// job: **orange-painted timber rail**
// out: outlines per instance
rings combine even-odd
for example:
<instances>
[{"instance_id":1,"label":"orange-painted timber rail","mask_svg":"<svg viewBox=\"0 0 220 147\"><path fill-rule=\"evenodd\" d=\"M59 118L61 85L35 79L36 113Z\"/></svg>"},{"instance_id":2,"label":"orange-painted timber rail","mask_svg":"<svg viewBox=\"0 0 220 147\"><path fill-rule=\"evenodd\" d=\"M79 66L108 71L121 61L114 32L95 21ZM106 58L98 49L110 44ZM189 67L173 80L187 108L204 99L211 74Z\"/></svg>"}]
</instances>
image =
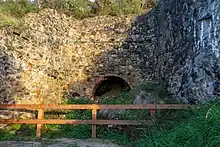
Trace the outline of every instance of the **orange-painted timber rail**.
<instances>
[{"instance_id":1,"label":"orange-painted timber rail","mask_svg":"<svg viewBox=\"0 0 220 147\"><path fill-rule=\"evenodd\" d=\"M103 109L120 110L137 110L144 109L148 110L149 113L148 113L151 118L155 118L154 117L156 110L165 110L188 109L193 107L195 107L191 105L179 104L157 104L135 105L107 105L87 104L83 105L79 104L75 105L65 105L45 104L0 104L0 109L9 109L34 110L38 112L37 119L30 119L26 120L22 119L2 119L0 120L0 124L35 124L37 125L36 132L36 136L39 140L41 138L43 125L46 124L91 124L92 126L92 138L96 138L96 126L99 125L144 125L150 122L152 122L152 120L102 120L97 120L97 110ZM50 110L92 110L92 120L70 120L50 119L44 119L44 112Z\"/></svg>"}]
</instances>

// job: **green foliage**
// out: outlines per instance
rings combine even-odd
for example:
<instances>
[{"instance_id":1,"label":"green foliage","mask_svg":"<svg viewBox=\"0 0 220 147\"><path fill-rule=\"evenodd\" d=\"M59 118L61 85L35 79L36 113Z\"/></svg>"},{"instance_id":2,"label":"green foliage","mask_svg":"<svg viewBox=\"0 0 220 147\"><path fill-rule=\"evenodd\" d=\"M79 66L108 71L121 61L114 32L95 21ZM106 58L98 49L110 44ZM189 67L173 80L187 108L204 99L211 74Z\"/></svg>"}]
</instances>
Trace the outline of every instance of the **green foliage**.
<instances>
[{"instance_id":1,"label":"green foliage","mask_svg":"<svg viewBox=\"0 0 220 147\"><path fill-rule=\"evenodd\" d=\"M12 25L18 27L24 27L23 23L22 22L22 17L26 15L25 14L32 12L36 12L37 10L36 6L35 5L28 2L28 0L18 0L14 1L0 2L0 27L3 26L8 25Z\"/></svg>"},{"instance_id":2,"label":"green foliage","mask_svg":"<svg viewBox=\"0 0 220 147\"><path fill-rule=\"evenodd\" d=\"M11 1L12 0L4 2L0 2L0 12L3 13L1 12L7 13L15 17L20 18L24 16L25 14L38 11L39 9L50 8L63 12L76 18L82 19L88 17L99 15L111 15L115 16L125 14L137 14L142 13L144 9L148 9L154 7L156 4L155 0L150 0L146 2L145 4L143 0L122 0L118 1L112 0L98 0L94 3L95 2L90 2L87 0L40 0L39 6L38 7L35 3L31 3L27 0L19 0Z\"/></svg>"},{"instance_id":3,"label":"green foliage","mask_svg":"<svg viewBox=\"0 0 220 147\"><path fill-rule=\"evenodd\" d=\"M200 106L200 109L180 110L165 110L157 111L156 116L156 123L152 126L142 126L142 128L129 126L119 126L115 127L99 126L97 128L97 136L102 139L110 140L117 143L124 144L136 147L146 147L144 146L156 147L171 146L169 147L184 146L220 146L220 101L217 102ZM78 138L85 139L90 138L91 132L91 125L44 125L43 134L43 138ZM29 137L29 139L34 138L35 132L35 125L13 125L9 127L7 127L4 131L0 131L0 140L19 140L24 139L25 135ZM126 111L123 115L119 116L118 115L119 119L146 119L147 114L146 110L139 110L135 111ZM91 119L91 111L69 111L65 114L67 119ZM65 103L72 104L87 104L92 102L87 99L83 98L84 99L70 99ZM157 89L155 84L150 84L139 86L143 89L151 91ZM123 93L120 99L124 98L131 95L132 91Z\"/></svg>"},{"instance_id":4,"label":"green foliage","mask_svg":"<svg viewBox=\"0 0 220 147\"><path fill-rule=\"evenodd\" d=\"M161 98L164 97L168 96L168 92L166 88L162 83L156 81L152 81L150 82L146 82L140 85L136 89L139 91L144 90L142 91L154 93L156 95Z\"/></svg>"},{"instance_id":5,"label":"green foliage","mask_svg":"<svg viewBox=\"0 0 220 147\"><path fill-rule=\"evenodd\" d=\"M143 0L122 0L118 1L112 0L98 0L95 2L90 2L87 0L43 0L42 3L42 7L45 8L52 8L58 10L59 10L65 13L73 16L80 19L92 16L101 15L111 15L115 16L123 14L138 14L142 12L144 8L151 8L155 6L156 4L155 0L151 0L146 3L143 3Z\"/></svg>"},{"instance_id":6,"label":"green foliage","mask_svg":"<svg viewBox=\"0 0 220 147\"><path fill-rule=\"evenodd\" d=\"M17 140L18 138L14 135L16 134L10 133L3 131L0 130L0 141L4 141L13 140Z\"/></svg>"},{"instance_id":7,"label":"green foliage","mask_svg":"<svg viewBox=\"0 0 220 147\"><path fill-rule=\"evenodd\" d=\"M35 135L35 131L36 129L35 125L26 125L14 124L16 125L11 125L7 127L3 130L0 130L0 141L11 140L24 140L24 138L29 139L29 140L33 139Z\"/></svg>"},{"instance_id":8,"label":"green foliage","mask_svg":"<svg viewBox=\"0 0 220 147\"><path fill-rule=\"evenodd\" d=\"M116 97L110 97L102 96L104 97L99 97L99 103L102 104L132 104L133 100L133 98L132 91L128 91L130 92L124 92L118 96Z\"/></svg>"},{"instance_id":9,"label":"green foliage","mask_svg":"<svg viewBox=\"0 0 220 147\"><path fill-rule=\"evenodd\" d=\"M116 142L122 144L128 144L129 142L128 134L125 132L121 132L112 130L108 130L108 129L102 127L98 127L97 136L100 138L113 141L114 142Z\"/></svg>"},{"instance_id":10,"label":"green foliage","mask_svg":"<svg viewBox=\"0 0 220 147\"><path fill-rule=\"evenodd\" d=\"M12 125L9 127L5 128L5 129L0 131L0 138L1 142L3 140L12 140L16 138L15 134L16 136L16 131L18 131L21 127L21 125L15 124L17 125Z\"/></svg>"},{"instance_id":11,"label":"green foliage","mask_svg":"<svg viewBox=\"0 0 220 147\"><path fill-rule=\"evenodd\" d=\"M3 26L8 25L19 26L17 27L23 26L21 20L19 19L17 19L13 17L8 14L4 14L0 12L0 28Z\"/></svg>"},{"instance_id":12,"label":"green foliage","mask_svg":"<svg viewBox=\"0 0 220 147\"><path fill-rule=\"evenodd\" d=\"M67 10L67 14L68 12L72 15L78 18L84 18L89 16L90 15L89 4L87 0L69 0L69 8L71 9L62 9L65 11Z\"/></svg>"},{"instance_id":13,"label":"green foliage","mask_svg":"<svg viewBox=\"0 0 220 147\"><path fill-rule=\"evenodd\" d=\"M119 9L122 14L138 13L140 13L142 11L142 7L141 7L143 0L133 0L129 1L125 0L121 0L119 3Z\"/></svg>"},{"instance_id":14,"label":"green foliage","mask_svg":"<svg viewBox=\"0 0 220 147\"><path fill-rule=\"evenodd\" d=\"M125 91L120 94L119 96L113 97L109 97L103 96L99 97L99 103L102 104L132 104L135 97L142 91L146 92L147 93L151 93L156 96L154 97L159 97L161 99L166 101L167 102L177 103L176 101L172 100L169 96L168 92L165 87L165 86L158 82L154 82L155 81L151 82L146 82L135 87L133 87L133 89L129 91Z\"/></svg>"},{"instance_id":15,"label":"green foliage","mask_svg":"<svg viewBox=\"0 0 220 147\"><path fill-rule=\"evenodd\" d=\"M142 139L141 139L133 145L139 147L151 146L154 147L160 147L167 146L171 147L182 146L188 147L193 146L219 146L220 144L220 129L219 125L220 121L220 106L219 104L215 106L207 106L198 110L195 110L193 114L191 112L191 114L190 118L184 121L180 122L176 122L175 127L171 129L165 129L157 128L149 133L144 135Z\"/></svg>"},{"instance_id":16,"label":"green foliage","mask_svg":"<svg viewBox=\"0 0 220 147\"><path fill-rule=\"evenodd\" d=\"M156 119L158 120L155 125L147 128L145 126L143 131L139 130L135 127L131 127L131 126L120 129L108 128L109 127L98 126L97 130L97 134L99 138L106 139L113 141L117 143L140 147L144 146L156 147L171 146L169 147L184 146L220 146L220 105L218 102L213 105L209 104L203 106L199 109L193 109L188 111L184 110L178 111L164 111L157 113ZM44 125L43 137L50 138L66 137L67 138L79 138L83 139L90 138L91 132L91 125ZM0 140L20 140L27 136L34 138L35 132L35 125L12 125L11 127L7 127L4 131L0 132ZM69 112L67 115L68 119L74 119L78 116L88 116L85 118L91 117L91 113L86 114L82 114L77 112ZM137 114L133 114L129 111L129 115L124 117L129 117L133 118ZM139 114L144 113L146 114L147 110L146 112L140 112ZM86 103L83 99L81 103ZM141 136L141 132L143 133Z\"/></svg>"},{"instance_id":17,"label":"green foliage","mask_svg":"<svg viewBox=\"0 0 220 147\"><path fill-rule=\"evenodd\" d=\"M36 12L37 10L36 6L33 4L32 4L27 0L15 0L17 1L13 1L1 2L0 5L0 13L6 13L6 12L15 17L19 17L18 18L22 17L26 14L32 12Z\"/></svg>"},{"instance_id":18,"label":"green foliage","mask_svg":"<svg viewBox=\"0 0 220 147\"><path fill-rule=\"evenodd\" d=\"M157 81L151 81L149 82L145 82L141 84L134 88L133 93L135 93L135 95L139 94L141 90L142 91L143 91L147 93L151 93L155 98L159 98L159 99L164 101L166 103L171 103L173 104L180 103L174 99L172 99L165 85Z\"/></svg>"},{"instance_id":19,"label":"green foliage","mask_svg":"<svg viewBox=\"0 0 220 147\"><path fill-rule=\"evenodd\" d=\"M50 138L60 138L58 137L70 138L85 139L90 138L91 132L91 126L89 125L45 125L44 128L43 137Z\"/></svg>"},{"instance_id":20,"label":"green foliage","mask_svg":"<svg viewBox=\"0 0 220 147\"><path fill-rule=\"evenodd\" d=\"M91 132L91 126L89 125L45 125L44 127L45 132L43 134L48 138L56 138L60 137L71 138L78 138L85 139L90 138ZM80 120L87 120L92 118L92 114L91 110L72 110L68 111L65 118L71 120L71 119ZM70 104L87 104L92 103L87 99L83 98L81 99L68 99L67 103L66 101L65 103Z\"/></svg>"},{"instance_id":21,"label":"green foliage","mask_svg":"<svg viewBox=\"0 0 220 147\"><path fill-rule=\"evenodd\" d=\"M96 9L97 9L96 12L97 13L100 15L113 15L128 14L135 13L137 14L141 12L142 8L141 6L142 6L143 1L141 0L129 0L131 1L123 0L118 1L110 0L99 0L97 5L98 5Z\"/></svg>"},{"instance_id":22,"label":"green foliage","mask_svg":"<svg viewBox=\"0 0 220 147\"><path fill-rule=\"evenodd\" d=\"M71 15L77 18L81 19L90 16L89 1L87 0L42 0L42 8L50 8L58 10L63 12L69 15Z\"/></svg>"},{"instance_id":23,"label":"green foliage","mask_svg":"<svg viewBox=\"0 0 220 147\"><path fill-rule=\"evenodd\" d=\"M71 110L71 112L70 110L66 116L67 119L76 119L87 120L92 118L92 111L90 110ZM89 99L83 98L79 99L69 99L67 103L70 104L90 104L92 103Z\"/></svg>"},{"instance_id":24,"label":"green foliage","mask_svg":"<svg viewBox=\"0 0 220 147\"><path fill-rule=\"evenodd\" d=\"M91 104L94 103L87 98L71 99L72 98L69 99L64 103L69 104Z\"/></svg>"}]
</instances>

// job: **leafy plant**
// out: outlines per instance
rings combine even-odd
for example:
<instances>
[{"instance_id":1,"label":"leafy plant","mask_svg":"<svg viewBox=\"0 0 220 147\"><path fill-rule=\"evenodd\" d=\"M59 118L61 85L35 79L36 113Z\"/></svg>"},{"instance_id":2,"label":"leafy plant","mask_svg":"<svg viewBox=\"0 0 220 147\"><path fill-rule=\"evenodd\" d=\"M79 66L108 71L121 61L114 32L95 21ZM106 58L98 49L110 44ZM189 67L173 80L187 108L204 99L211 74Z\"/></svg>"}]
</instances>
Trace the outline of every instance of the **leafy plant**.
<instances>
[{"instance_id":1,"label":"leafy plant","mask_svg":"<svg viewBox=\"0 0 220 147\"><path fill-rule=\"evenodd\" d=\"M165 128L163 129L159 127L156 128L149 133L143 135L143 138L138 141L133 145L139 147L146 146L159 147L168 146L172 147L181 146L219 146L220 144L220 129L219 125L220 121L220 106L219 104L214 107L210 106L211 105L205 106L202 108L193 112L195 113L191 113L191 116L188 115L188 119L182 120L182 122L180 122L176 121L174 127L169 129ZM211 107L213 109L210 111Z\"/></svg>"},{"instance_id":2,"label":"leafy plant","mask_svg":"<svg viewBox=\"0 0 220 147\"><path fill-rule=\"evenodd\" d=\"M63 12L69 15L71 15L77 18L81 19L90 16L89 1L87 0L42 0L42 8L50 8L58 10Z\"/></svg>"},{"instance_id":3,"label":"leafy plant","mask_svg":"<svg viewBox=\"0 0 220 147\"><path fill-rule=\"evenodd\" d=\"M0 11L1 13L5 12L10 13L10 15L14 16L19 18L24 16L26 14L32 12L36 12L37 10L37 9L36 5L35 5L31 3L27 0L17 0L15 1L11 1L1 2L0 5Z\"/></svg>"}]
</instances>

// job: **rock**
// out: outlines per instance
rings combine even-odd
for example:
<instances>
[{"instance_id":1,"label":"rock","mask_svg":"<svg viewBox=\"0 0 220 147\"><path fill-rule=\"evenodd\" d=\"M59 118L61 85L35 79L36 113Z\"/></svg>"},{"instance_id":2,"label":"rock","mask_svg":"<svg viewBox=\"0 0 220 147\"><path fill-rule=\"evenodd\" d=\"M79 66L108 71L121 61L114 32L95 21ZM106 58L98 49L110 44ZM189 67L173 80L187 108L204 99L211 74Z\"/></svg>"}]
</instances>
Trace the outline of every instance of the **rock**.
<instances>
[{"instance_id":1,"label":"rock","mask_svg":"<svg viewBox=\"0 0 220 147\"><path fill-rule=\"evenodd\" d=\"M116 119L117 120L119 115L121 115L126 111L124 110L107 110L103 109L99 111L99 113L103 118L112 119Z\"/></svg>"},{"instance_id":2,"label":"rock","mask_svg":"<svg viewBox=\"0 0 220 147\"><path fill-rule=\"evenodd\" d=\"M164 104L165 102L161 100L153 94L149 92L150 93L144 92L146 91L141 91L139 95L137 95L133 102L133 104L138 104L136 105L141 104Z\"/></svg>"},{"instance_id":3,"label":"rock","mask_svg":"<svg viewBox=\"0 0 220 147\"><path fill-rule=\"evenodd\" d=\"M141 38L146 41L142 42L138 38L136 44L142 44L140 48L139 55L140 61L137 62L137 66L147 75L154 79L159 79L165 83L172 97L179 101L187 103L203 103L207 101L212 100L216 97L218 92L216 92L219 86L219 77L216 73L216 68L219 63L219 46L220 38L218 34L220 31L219 19L220 9L220 3L216 0L211 1L197 0L187 0L189 1L181 0L177 2L174 0L167 1L165 0L161 0L156 7L150 12L148 14L137 17L136 21L133 26L129 36L134 39L136 34L143 37ZM131 55L134 57L136 49L134 45L130 45ZM143 45L149 45L151 46L148 51Z\"/></svg>"}]
</instances>

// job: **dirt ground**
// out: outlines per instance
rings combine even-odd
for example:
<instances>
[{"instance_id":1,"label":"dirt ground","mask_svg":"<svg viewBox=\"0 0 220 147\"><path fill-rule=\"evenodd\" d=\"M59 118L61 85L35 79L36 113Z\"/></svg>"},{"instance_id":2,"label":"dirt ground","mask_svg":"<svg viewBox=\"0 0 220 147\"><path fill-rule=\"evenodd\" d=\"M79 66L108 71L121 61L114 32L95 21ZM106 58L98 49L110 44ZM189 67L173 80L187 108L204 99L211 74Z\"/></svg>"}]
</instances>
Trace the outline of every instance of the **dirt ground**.
<instances>
[{"instance_id":1,"label":"dirt ground","mask_svg":"<svg viewBox=\"0 0 220 147\"><path fill-rule=\"evenodd\" d=\"M42 142L28 141L6 141L0 142L0 147L123 147L116 144L111 143L111 142L98 139L89 139L85 140L75 139L70 139L62 138L64 139L46 140L42 140Z\"/></svg>"}]
</instances>

